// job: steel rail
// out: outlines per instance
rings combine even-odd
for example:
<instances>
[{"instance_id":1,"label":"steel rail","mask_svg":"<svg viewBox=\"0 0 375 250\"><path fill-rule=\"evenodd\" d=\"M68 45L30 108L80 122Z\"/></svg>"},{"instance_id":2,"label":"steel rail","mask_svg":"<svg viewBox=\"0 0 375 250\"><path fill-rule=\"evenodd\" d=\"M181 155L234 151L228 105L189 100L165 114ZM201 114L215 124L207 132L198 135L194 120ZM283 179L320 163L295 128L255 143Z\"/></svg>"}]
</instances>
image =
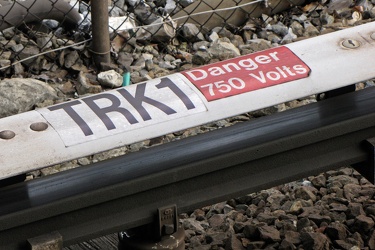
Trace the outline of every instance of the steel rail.
<instances>
[{"instance_id":1,"label":"steel rail","mask_svg":"<svg viewBox=\"0 0 375 250\"><path fill-rule=\"evenodd\" d=\"M366 162L370 154L365 145L366 140L375 137L375 87L363 90L308 105L203 134L136 152L102 162L7 187L0 189L0 249L23 249L26 243L26 239L56 231L62 235L66 246L98 236L138 226L152 222L157 208L176 203L179 212L188 212L196 208L284 183L345 165ZM374 178L373 165L368 178Z\"/></svg>"}]
</instances>

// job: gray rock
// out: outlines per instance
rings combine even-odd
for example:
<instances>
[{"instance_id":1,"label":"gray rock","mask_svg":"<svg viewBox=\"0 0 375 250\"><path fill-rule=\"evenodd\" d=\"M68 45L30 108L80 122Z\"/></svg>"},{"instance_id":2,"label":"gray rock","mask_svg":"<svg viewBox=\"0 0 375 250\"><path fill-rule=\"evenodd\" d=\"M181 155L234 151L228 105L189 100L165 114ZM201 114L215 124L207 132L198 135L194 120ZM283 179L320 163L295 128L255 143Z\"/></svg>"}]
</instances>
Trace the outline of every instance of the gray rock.
<instances>
[{"instance_id":1,"label":"gray rock","mask_svg":"<svg viewBox=\"0 0 375 250\"><path fill-rule=\"evenodd\" d=\"M172 70L176 68L176 66L171 64L172 63L168 61L164 61L162 59L159 63L159 67L170 70Z\"/></svg>"},{"instance_id":2,"label":"gray rock","mask_svg":"<svg viewBox=\"0 0 375 250\"><path fill-rule=\"evenodd\" d=\"M215 214L209 218L208 221L209 225L213 228L216 228L221 226L225 221L226 216L223 214Z\"/></svg>"},{"instance_id":3,"label":"gray rock","mask_svg":"<svg viewBox=\"0 0 375 250\"><path fill-rule=\"evenodd\" d=\"M130 152L134 152L138 151L146 146L147 146L148 141L141 141L143 142L138 142L130 144L128 147L128 148Z\"/></svg>"},{"instance_id":4,"label":"gray rock","mask_svg":"<svg viewBox=\"0 0 375 250\"><path fill-rule=\"evenodd\" d=\"M274 216L269 214L263 213L259 213L257 216L258 221L260 222L264 222L269 225L272 225L275 221L277 218Z\"/></svg>"},{"instance_id":5,"label":"gray rock","mask_svg":"<svg viewBox=\"0 0 375 250\"><path fill-rule=\"evenodd\" d=\"M307 218L302 218L298 220L297 223L297 231L299 232L303 231L301 230L303 229L310 226L310 220Z\"/></svg>"},{"instance_id":6,"label":"gray rock","mask_svg":"<svg viewBox=\"0 0 375 250\"><path fill-rule=\"evenodd\" d=\"M231 32L227 29L224 27L216 27L211 30L215 32L221 37L226 37L230 39L234 36L232 32Z\"/></svg>"},{"instance_id":7,"label":"gray rock","mask_svg":"<svg viewBox=\"0 0 375 250\"><path fill-rule=\"evenodd\" d=\"M339 182L343 186L350 183L353 184L359 184L358 180L357 179L350 176L344 175L340 175L336 176L332 176L328 178L328 182L331 183L335 182L335 181Z\"/></svg>"},{"instance_id":8,"label":"gray rock","mask_svg":"<svg viewBox=\"0 0 375 250\"><path fill-rule=\"evenodd\" d=\"M347 200L351 202L352 201L360 195L360 193L361 189L362 189L360 185L356 184L349 183L349 184L344 185L343 189L344 195L344 196Z\"/></svg>"},{"instance_id":9,"label":"gray rock","mask_svg":"<svg viewBox=\"0 0 375 250\"><path fill-rule=\"evenodd\" d=\"M302 186L295 190L295 197L298 198L305 200L312 200L314 202L316 201L316 197L313 193L309 188L310 187Z\"/></svg>"},{"instance_id":10,"label":"gray rock","mask_svg":"<svg viewBox=\"0 0 375 250\"><path fill-rule=\"evenodd\" d=\"M194 2L196 0L181 0L178 2L181 6L186 7Z\"/></svg>"},{"instance_id":11,"label":"gray rock","mask_svg":"<svg viewBox=\"0 0 375 250\"><path fill-rule=\"evenodd\" d=\"M291 205L289 209L289 213L296 214L298 214L302 212L302 210L303 206L302 201L298 200L296 201L294 201Z\"/></svg>"},{"instance_id":12,"label":"gray rock","mask_svg":"<svg viewBox=\"0 0 375 250\"><path fill-rule=\"evenodd\" d=\"M265 225L263 226L261 226L258 228L260 236L261 239L267 242L277 242L281 241L280 234L280 232L275 228L271 226Z\"/></svg>"},{"instance_id":13,"label":"gray rock","mask_svg":"<svg viewBox=\"0 0 375 250\"><path fill-rule=\"evenodd\" d=\"M173 0L166 0L166 5L165 3L164 11L167 13L171 13L176 10L176 2Z\"/></svg>"},{"instance_id":14,"label":"gray rock","mask_svg":"<svg viewBox=\"0 0 375 250\"><path fill-rule=\"evenodd\" d=\"M245 226L245 223L243 222L235 222L233 225L234 232L237 233L242 233Z\"/></svg>"},{"instance_id":15,"label":"gray rock","mask_svg":"<svg viewBox=\"0 0 375 250\"><path fill-rule=\"evenodd\" d=\"M301 22L295 21L294 20L290 26L290 29L291 27L293 33L298 36L299 36L299 37L303 35L304 31L304 27L299 23Z\"/></svg>"},{"instance_id":16,"label":"gray rock","mask_svg":"<svg viewBox=\"0 0 375 250\"><path fill-rule=\"evenodd\" d=\"M370 233L370 237L369 237L367 242L369 249L375 249L375 231L373 228L371 235Z\"/></svg>"},{"instance_id":17,"label":"gray rock","mask_svg":"<svg viewBox=\"0 0 375 250\"><path fill-rule=\"evenodd\" d=\"M11 79L5 79L0 82L0 117L4 117L28 111L33 110L38 103L44 102L48 100L57 100L57 94L55 90L47 84L41 81L35 79L21 78L13 78Z\"/></svg>"},{"instance_id":18,"label":"gray rock","mask_svg":"<svg viewBox=\"0 0 375 250\"><path fill-rule=\"evenodd\" d=\"M302 233L301 236L301 240L304 248L302 249L309 250L329 250L329 241L327 237L324 234L320 233L310 232L306 232L308 233Z\"/></svg>"},{"instance_id":19,"label":"gray rock","mask_svg":"<svg viewBox=\"0 0 375 250\"><path fill-rule=\"evenodd\" d=\"M239 50L233 44L226 42L222 42L218 41L211 45L211 46L208 50L209 54L213 57L211 58L216 58L222 60L233 58L241 55Z\"/></svg>"},{"instance_id":20,"label":"gray rock","mask_svg":"<svg viewBox=\"0 0 375 250\"><path fill-rule=\"evenodd\" d=\"M211 245L212 246L224 246L227 239L228 238L227 233L223 232L215 232L211 233L207 233L205 236L205 239L206 243Z\"/></svg>"},{"instance_id":21,"label":"gray rock","mask_svg":"<svg viewBox=\"0 0 375 250\"><path fill-rule=\"evenodd\" d=\"M340 247L340 249L356 250L360 250L360 248L357 248L359 247L352 245L354 244L349 243L344 240L336 240L332 241L334 242L336 246Z\"/></svg>"},{"instance_id":22,"label":"gray rock","mask_svg":"<svg viewBox=\"0 0 375 250\"><path fill-rule=\"evenodd\" d=\"M116 88L121 87L123 82L123 78L121 74L120 74L114 70L108 70L110 71L105 71L98 74L97 77L99 82L102 86L112 88Z\"/></svg>"},{"instance_id":23,"label":"gray rock","mask_svg":"<svg viewBox=\"0 0 375 250\"><path fill-rule=\"evenodd\" d=\"M139 4L141 0L126 0L126 3L130 5L131 6L135 6Z\"/></svg>"},{"instance_id":24,"label":"gray rock","mask_svg":"<svg viewBox=\"0 0 375 250\"><path fill-rule=\"evenodd\" d=\"M364 215L360 215L356 217L353 225L351 229L352 230L355 232L358 232L362 234L362 235L368 232L368 231L374 227L375 223L373 219Z\"/></svg>"},{"instance_id":25,"label":"gray rock","mask_svg":"<svg viewBox=\"0 0 375 250\"><path fill-rule=\"evenodd\" d=\"M208 37L208 40L211 42L215 42L220 38L218 34L216 32L212 32Z\"/></svg>"},{"instance_id":26,"label":"gray rock","mask_svg":"<svg viewBox=\"0 0 375 250\"><path fill-rule=\"evenodd\" d=\"M350 218L354 218L360 215L365 215L365 213L362 207L362 204L358 203L349 203L347 207L347 216L350 220Z\"/></svg>"},{"instance_id":27,"label":"gray rock","mask_svg":"<svg viewBox=\"0 0 375 250\"><path fill-rule=\"evenodd\" d=\"M80 165L87 165L91 164L91 161L86 157L82 158L81 158L77 160L77 163Z\"/></svg>"},{"instance_id":28,"label":"gray rock","mask_svg":"<svg viewBox=\"0 0 375 250\"><path fill-rule=\"evenodd\" d=\"M156 20L160 18L154 13L149 5L142 1L130 1L132 2L130 5L134 6L134 13L139 21L141 21L141 23L148 25L156 21Z\"/></svg>"},{"instance_id":29,"label":"gray rock","mask_svg":"<svg viewBox=\"0 0 375 250\"><path fill-rule=\"evenodd\" d=\"M326 183L326 176L322 174L321 175L315 176L311 181L313 185L317 188L324 187Z\"/></svg>"},{"instance_id":30,"label":"gray rock","mask_svg":"<svg viewBox=\"0 0 375 250\"><path fill-rule=\"evenodd\" d=\"M288 32L283 38L280 43L283 44L285 44L293 42L297 37L297 35L293 33L293 31L291 27L290 29L289 27Z\"/></svg>"},{"instance_id":31,"label":"gray rock","mask_svg":"<svg viewBox=\"0 0 375 250\"><path fill-rule=\"evenodd\" d=\"M267 36L267 40L271 42L272 43L280 43L282 39L277 35L275 34L270 34Z\"/></svg>"},{"instance_id":32,"label":"gray rock","mask_svg":"<svg viewBox=\"0 0 375 250\"><path fill-rule=\"evenodd\" d=\"M37 44L41 50L43 50L50 49L52 46L52 36L47 34L43 35L39 35L36 40Z\"/></svg>"},{"instance_id":33,"label":"gray rock","mask_svg":"<svg viewBox=\"0 0 375 250\"><path fill-rule=\"evenodd\" d=\"M366 215L369 216L374 216L375 218L375 204L372 205L367 207L366 210Z\"/></svg>"},{"instance_id":34,"label":"gray rock","mask_svg":"<svg viewBox=\"0 0 375 250\"><path fill-rule=\"evenodd\" d=\"M243 48L249 49L253 52L254 52L267 49L272 47L270 42L266 40L262 39L254 39L246 42L248 43L240 47L240 49L245 49Z\"/></svg>"},{"instance_id":35,"label":"gray rock","mask_svg":"<svg viewBox=\"0 0 375 250\"><path fill-rule=\"evenodd\" d=\"M304 36L307 37L311 37L316 36L320 34L319 30L314 26L312 25L310 25L306 27L304 32Z\"/></svg>"},{"instance_id":36,"label":"gray rock","mask_svg":"<svg viewBox=\"0 0 375 250\"><path fill-rule=\"evenodd\" d=\"M266 244L266 242L262 241L250 241L252 242L248 242L247 245L247 249L251 250L254 249L263 249Z\"/></svg>"},{"instance_id":37,"label":"gray rock","mask_svg":"<svg viewBox=\"0 0 375 250\"><path fill-rule=\"evenodd\" d=\"M361 186L361 190L359 191L359 195L362 196L366 196L368 198L373 197L375 194L375 186L371 184L369 184L365 183L367 184L362 184Z\"/></svg>"},{"instance_id":38,"label":"gray rock","mask_svg":"<svg viewBox=\"0 0 375 250\"><path fill-rule=\"evenodd\" d=\"M79 55L77 51L75 50L71 51L64 57L64 66L67 68L71 68L79 59Z\"/></svg>"},{"instance_id":39,"label":"gray rock","mask_svg":"<svg viewBox=\"0 0 375 250\"><path fill-rule=\"evenodd\" d=\"M123 52L121 52L118 54L117 63L122 66L124 67L122 68L129 69L131 64L132 64L134 60L131 54L129 53Z\"/></svg>"},{"instance_id":40,"label":"gray rock","mask_svg":"<svg viewBox=\"0 0 375 250\"><path fill-rule=\"evenodd\" d=\"M194 216L196 220L201 221L203 221L205 218L205 212L201 209L197 209L193 212L192 216Z\"/></svg>"},{"instance_id":41,"label":"gray rock","mask_svg":"<svg viewBox=\"0 0 375 250\"><path fill-rule=\"evenodd\" d=\"M280 22L276 24L271 26L272 31L276 34L282 36L282 37L288 34L288 27L287 27L283 24Z\"/></svg>"},{"instance_id":42,"label":"gray rock","mask_svg":"<svg viewBox=\"0 0 375 250\"><path fill-rule=\"evenodd\" d=\"M245 237L251 240L254 240L259 239L259 235L260 235L258 230L257 229L257 225L250 223L252 224L245 224L245 225L243 229L243 233Z\"/></svg>"},{"instance_id":43,"label":"gray rock","mask_svg":"<svg viewBox=\"0 0 375 250\"><path fill-rule=\"evenodd\" d=\"M8 28L2 31L2 35L7 39L12 39L15 35L15 28L13 27L9 28Z\"/></svg>"},{"instance_id":44,"label":"gray rock","mask_svg":"<svg viewBox=\"0 0 375 250\"><path fill-rule=\"evenodd\" d=\"M205 233L205 229L202 227L201 223L197 221L193 218L190 218L182 220L182 224L184 229L186 230L190 229L195 231L196 232L200 234L204 234Z\"/></svg>"},{"instance_id":45,"label":"gray rock","mask_svg":"<svg viewBox=\"0 0 375 250\"><path fill-rule=\"evenodd\" d=\"M20 44L16 44L12 46L11 47L11 48L13 51L18 53L19 52L23 50L24 49L24 45Z\"/></svg>"},{"instance_id":46,"label":"gray rock","mask_svg":"<svg viewBox=\"0 0 375 250\"><path fill-rule=\"evenodd\" d=\"M11 63L11 61L7 59L0 59L0 67L5 69L6 71L8 68L8 72L9 71Z\"/></svg>"},{"instance_id":47,"label":"gray rock","mask_svg":"<svg viewBox=\"0 0 375 250\"><path fill-rule=\"evenodd\" d=\"M327 223L327 224L331 222L331 218L329 216L325 215L321 215L317 212L318 213L310 214L308 217L309 220L312 221L318 226L322 225L322 223ZM323 212L322 210L321 212Z\"/></svg>"},{"instance_id":48,"label":"gray rock","mask_svg":"<svg viewBox=\"0 0 375 250\"><path fill-rule=\"evenodd\" d=\"M238 48L240 46L245 44L243 39L242 37L238 35L235 35L231 38L230 39L231 43L237 47Z\"/></svg>"},{"instance_id":49,"label":"gray rock","mask_svg":"<svg viewBox=\"0 0 375 250\"><path fill-rule=\"evenodd\" d=\"M248 207L248 205L244 204L239 204L235 206L235 210L237 211L241 211L242 212L247 211ZM219 125L218 127L220 127Z\"/></svg>"},{"instance_id":50,"label":"gray rock","mask_svg":"<svg viewBox=\"0 0 375 250\"><path fill-rule=\"evenodd\" d=\"M336 221L329 224L330 225L326 228L325 232L330 239L333 240L345 240L347 237L347 230L345 226L343 224Z\"/></svg>"},{"instance_id":51,"label":"gray rock","mask_svg":"<svg viewBox=\"0 0 375 250\"><path fill-rule=\"evenodd\" d=\"M93 94L94 93L98 93L102 92L102 89L100 85L94 84L91 81L84 72L80 72L78 76L78 83L76 87L77 93L80 95L84 95L89 93Z\"/></svg>"},{"instance_id":52,"label":"gray rock","mask_svg":"<svg viewBox=\"0 0 375 250\"><path fill-rule=\"evenodd\" d=\"M321 14L320 18L322 25L332 25L334 23L335 19L333 16L327 13L322 13L322 16Z\"/></svg>"},{"instance_id":53,"label":"gray rock","mask_svg":"<svg viewBox=\"0 0 375 250\"><path fill-rule=\"evenodd\" d=\"M249 217L256 217L256 216L258 212L258 207L254 204L250 204L247 209L246 211L246 215Z\"/></svg>"},{"instance_id":54,"label":"gray rock","mask_svg":"<svg viewBox=\"0 0 375 250\"><path fill-rule=\"evenodd\" d=\"M21 63L27 66L35 65L35 58L26 59L28 58L36 55L40 53L40 51L38 47L34 46L26 46L18 55L21 60L28 59L24 61Z\"/></svg>"},{"instance_id":55,"label":"gray rock","mask_svg":"<svg viewBox=\"0 0 375 250\"><path fill-rule=\"evenodd\" d=\"M145 63L146 59L142 56L141 56L133 62L132 66L135 66L141 69L144 68L145 68Z\"/></svg>"},{"instance_id":56,"label":"gray rock","mask_svg":"<svg viewBox=\"0 0 375 250\"><path fill-rule=\"evenodd\" d=\"M180 29L181 33L183 38L189 41L195 42L199 41L203 41L205 40L203 35L195 24L189 23L185 23Z\"/></svg>"},{"instance_id":57,"label":"gray rock","mask_svg":"<svg viewBox=\"0 0 375 250\"><path fill-rule=\"evenodd\" d=\"M364 247L364 242L362 238L362 237L359 232L354 232L351 237L347 238L347 242L351 243L356 246L360 246L358 247L362 248Z\"/></svg>"},{"instance_id":58,"label":"gray rock","mask_svg":"<svg viewBox=\"0 0 375 250\"><path fill-rule=\"evenodd\" d=\"M225 250L245 250L245 248L242 243L235 234L231 234L228 238L226 242L225 243Z\"/></svg>"},{"instance_id":59,"label":"gray rock","mask_svg":"<svg viewBox=\"0 0 375 250\"><path fill-rule=\"evenodd\" d=\"M334 11L338 12L342 11L342 10L350 7L353 3L351 0L334 0L329 3L328 8L329 11Z\"/></svg>"},{"instance_id":60,"label":"gray rock","mask_svg":"<svg viewBox=\"0 0 375 250\"><path fill-rule=\"evenodd\" d=\"M128 148L126 147L122 147L114 149L111 150L96 154L92 157L92 162L94 163L98 162L112 158L120 156L125 154L128 152Z\"/></svg>"},{"instance_id":61,"label":"gray rock","mask_svg":"<svg viewBox=\"0 0 375 250\"><path fill-rule=\"evenodd\" d=\"M287 240L285 238L280 244L279 248L277 249L282 250L292 250L297 249L295 245Z\"/></svg>"},{"instance_id":62,"label":"gray rock","mask_svg":"<svg viewBox=\"0 0 375 250\"><path fill-rule=\"evenodd\" d=\"M286 231L285 234L285 240L295 245L299 245L301 243L300 234L300 233L293 231Z\"/></svg>"}]
</instances>

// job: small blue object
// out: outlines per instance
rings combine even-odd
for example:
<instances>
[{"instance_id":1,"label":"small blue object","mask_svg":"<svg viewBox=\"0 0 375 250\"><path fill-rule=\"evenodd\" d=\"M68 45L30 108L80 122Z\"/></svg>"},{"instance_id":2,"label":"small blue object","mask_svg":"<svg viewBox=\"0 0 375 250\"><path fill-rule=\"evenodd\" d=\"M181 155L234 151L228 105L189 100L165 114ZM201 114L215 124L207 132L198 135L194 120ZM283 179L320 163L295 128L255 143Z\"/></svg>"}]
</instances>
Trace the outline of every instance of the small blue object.
<instances>
[{"instance_id":1,"label":"small blue object","mask_svg":"<svg viewBox=\"0 0 375 250\"><path fill-rule=\"evenodd\" d=\"M123 74L123 81L122 85L123 87L126 86L130 85L130 72L127 72Z\"/></svg>"}]
</instances>

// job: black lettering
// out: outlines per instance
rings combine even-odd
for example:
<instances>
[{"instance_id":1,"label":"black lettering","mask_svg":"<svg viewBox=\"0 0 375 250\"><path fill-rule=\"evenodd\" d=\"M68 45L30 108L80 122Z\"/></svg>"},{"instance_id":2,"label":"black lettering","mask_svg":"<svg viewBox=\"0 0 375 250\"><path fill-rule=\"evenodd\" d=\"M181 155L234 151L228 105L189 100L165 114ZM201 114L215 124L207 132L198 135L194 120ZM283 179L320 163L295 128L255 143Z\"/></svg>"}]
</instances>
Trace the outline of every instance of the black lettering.
<instances>
[{"instance_id":1,"label":"black lettering","mask_svg":"<svg viewBox=\"0 0 375 250\"><path fill-rule=\"evenodd\" d=\"M121 102L116 96L109 94L104 93L99 95L88 97L84 99L83 100L98 117L100 118L107 128L109 130L115 129L116 127L108 116L107 113L113 112L117 112L122 114L128 121L131 124L138 123L138 122L135 117L131 114L129 110L126 109L118 106L122 105L121 104ZM100 107L95 103L97 102L94 101L105 98L111 101L112 103L110 106L106 107Z\"/></svg>"},{"instance_id":2,"label":"black lettering","mask_svg":"<svg viewBox=\"0 0 375 250\"><path fill-rule=\"evenodd\" d=\"M158 89L167 87L179 97L184 104L188 110L196 108L195 107L195 105L193 103L185 93L176 85L168 78L166 77L164 78L162 78L160 83L157 85L156 86Z\"/></svg>"},{"instance_id":3,"label":"black lettering","mask_svg":"<svg viewBox=\"0 0 375 250\"><path fill-rule=\"evenodd\" d=\"M125 88L117 90L138 112L141 116L144 121L152 119L151 118L151 117L147 111L143 106L143 102L147 103L159 109L168 115L175 113L177 112L168 106L160 102L145 96L145 92L146 84L138 84L136 90L134 98Z\"/></svg>"},{"instance_id":4,"label":"black lettering","mask_svg":"<svg viewBox=\"0 0 375 250\"><path fill-rule=\"evenodd\" d=\"M72 107L73 106L81 104L81 102L77 100L75 101L64 103L54 106L47 108L51 111L62 109L72 118L74 122L78 125L85 135L86 136L92 135L93 133L89 126L88 125L76 112Z\"/></svg>"}]
</instances>

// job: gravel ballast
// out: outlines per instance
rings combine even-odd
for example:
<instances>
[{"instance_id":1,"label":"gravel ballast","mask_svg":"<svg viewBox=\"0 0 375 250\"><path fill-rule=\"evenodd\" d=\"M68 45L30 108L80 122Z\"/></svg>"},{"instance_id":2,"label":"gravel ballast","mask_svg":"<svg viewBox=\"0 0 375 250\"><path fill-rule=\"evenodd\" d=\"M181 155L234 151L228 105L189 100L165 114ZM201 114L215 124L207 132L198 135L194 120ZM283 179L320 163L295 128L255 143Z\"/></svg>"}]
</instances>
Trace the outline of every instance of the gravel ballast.
<instances>
[{"instance_id":1,"label":"gravel ballast","mask_svg":"<svg viewBox=\"0 0 375 250\"><path fill-rule=\"evenodd\" d=\"M189 213L180 214L180 222L185 231L185 248L201 250L215 249L222 250L263 249L344 249L352 250L363 249L375 249L375 187L358 173L348 166L279 186L198 209ZM118 40L113 40L112 61L104 70L120 76L129 70L131 83L136 83L167 75L172 73L282 45L373 21L375 17L375 0L367 0L351 1L323 0L319 2L311 2L271 16L263 15L258 18L250 18L242 27L217 27L206 33L202 33L195 25L187 24L181 26L177 37L171 40L162 37L163 43L157 45L131 40L125 44L117 44ZM57 62L52 63L43 56L38 57L38 63L27 62L10 67L1 72L15 79L5 79L0 82L0 93L9 93L2 102L1 118L78 97L97 93L120 86L100 80L87 53L86 47L64 49ZM161 144L217 129L310 103L315 101L315 95L305 98L193 128L144 141L32 172L27 175L28 180L111 158ZM37 46L26 43L24 35L11 29L3 32L0 40L15 52L19 47L26 46L22 53L25 57L29 54L39 53ZM128 0L111 3L112 15L121 16L130 11L134 14L142 13L140 9L134 8L138 2ZM53 38L47 47L58 48L61 44L74 43L62 38ZM172 1L162 1L152 0L146 2L151 6L171 7ZM12 54L7 52L1 55L0 66L9 65ZM373 87L374 81L370 80L362 83L357 83L357 88ZM31 82L35 83L33 87L38 86L38 98L29 91ZM84 243L65 249L75 249L79 246L84 249ZM36 36L35 43L42 43L42 37ZM33 79L26 84L16 79ZM17 91L10 92L17 85ZM191 1L183 1L187 6ZM151 11L147 8L142 11Z\"/></svg>"}]
</instances>

